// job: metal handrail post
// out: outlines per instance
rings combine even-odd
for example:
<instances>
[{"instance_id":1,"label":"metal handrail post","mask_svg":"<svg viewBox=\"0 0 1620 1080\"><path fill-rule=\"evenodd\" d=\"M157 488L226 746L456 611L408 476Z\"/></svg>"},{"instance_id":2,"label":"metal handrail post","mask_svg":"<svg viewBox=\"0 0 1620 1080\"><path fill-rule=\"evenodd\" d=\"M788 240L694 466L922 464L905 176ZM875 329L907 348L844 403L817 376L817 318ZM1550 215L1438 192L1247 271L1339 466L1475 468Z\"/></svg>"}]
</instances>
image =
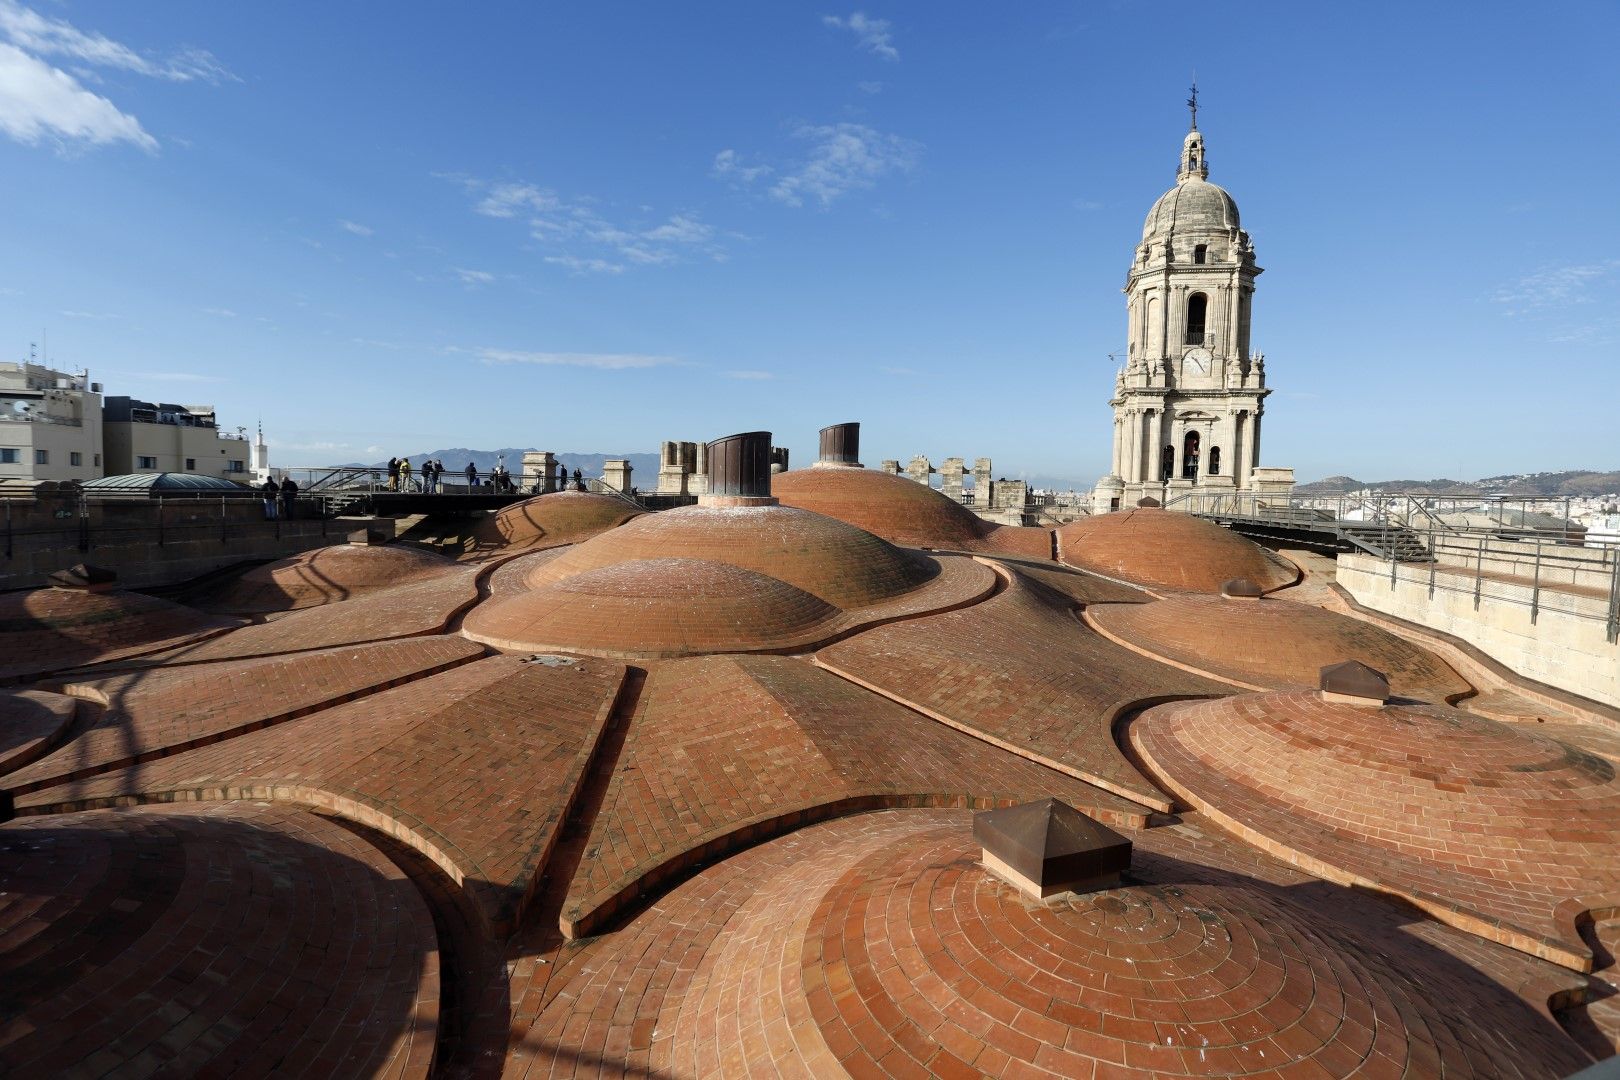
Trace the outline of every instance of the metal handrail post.
<instances>
[{"instance_id":1,"label":"metal handrail post","mask_svg":"<svg viewBox=\"0 0 1620 1080\"><path fill-rule=\"evenodd\" d=\"M1531 622L1534 626L1537 622L1539 610L1540 577L1542 553L1542 540L1537 537L1534 569L1531 608Z\"/></svg>"},{"instance_id":2,"label":"metal handrail post","mask_svg":"<svg viewBox=\"0 0 1620 1080\"><path fill-rule=\"evenodd\" d=\"M1477 611L1480 605L1483 558L1485 547L1485 538L1481 536L1478 542L1478 554L1476 564L1476 575L1473 602L1473 607Z\"/></svg>"},{"instance_id":3,"label":"metal handrail post","mask_svg":"<svg viewBox=\"0 0 1620 1080\"><path fill-rule=\"evenodd\" d=\"M1431 523L1429 531L1429 571L1428 594L1430 600L1434 599L1438 560L1438 552L1435 539L1433 526Z\"/></svg>"},{"instance_id":4,"label":"metal handrail post","mask_svg":"<svg viewBox=\"0 0 1620 1080\"><path fill-rule=\"evenodd\" d=\"M1616 558L1611 574L1610 595L1606 631L1607 641L1612 644L1620 639L1620 558Z\"/></svg>"}]
</instances>

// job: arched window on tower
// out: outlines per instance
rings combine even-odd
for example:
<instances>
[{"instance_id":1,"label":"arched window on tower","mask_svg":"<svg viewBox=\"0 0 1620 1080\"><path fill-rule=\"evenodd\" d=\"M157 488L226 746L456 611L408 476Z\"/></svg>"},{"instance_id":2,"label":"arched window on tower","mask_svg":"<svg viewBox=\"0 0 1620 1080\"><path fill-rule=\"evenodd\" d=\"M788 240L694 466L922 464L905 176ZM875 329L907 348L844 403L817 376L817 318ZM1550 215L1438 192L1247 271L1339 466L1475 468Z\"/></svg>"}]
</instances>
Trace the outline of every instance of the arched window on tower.
<instances>
[{"instance_id":1,"label":"arched window on tower","mask_svg":"<svg viewBox=\"0 0 1620 1080\"><path fill-rule=\"evenodd\" d=\"M1200 455L1200 434L1196 431L1188 431L1184 437L1182 479L1197 481Z\"/></svg>"},{"instance_id":2,"label":"arched window on tower","mask_svg":"<svg viewBox=\"0 0 1620 1080\"><path fill-rule=\"evenodd\" d=\"M1220 474L1221 449L1218 447L1211 447L1209 451L1209 474L1213 476Z\"/></svg>"},{"instance_id":3,"label":"arched window on tower","mask_svg":"<svg viewBox=\"0 0 1620 1080\"><path fill-rule=\"evenodd\" d=\"M1194 251L1194 263L1201 265L1206 263L1207 253L1207 245L1200 244L1195 246Z\"/></svg>"},{"instance_id":4,"label":"arched window on tower","mask_svg":"<svg viewBox=\"0 0 1620 1080\"><path fill-rule=\"evenodd\" d=\"M1208 299L1206 294L1200 292L1190 295L1187 302L1186 319L1186 345L1204 345L1208 343L1206 339L1206 318Z\"/></svg>"}]
</instances>

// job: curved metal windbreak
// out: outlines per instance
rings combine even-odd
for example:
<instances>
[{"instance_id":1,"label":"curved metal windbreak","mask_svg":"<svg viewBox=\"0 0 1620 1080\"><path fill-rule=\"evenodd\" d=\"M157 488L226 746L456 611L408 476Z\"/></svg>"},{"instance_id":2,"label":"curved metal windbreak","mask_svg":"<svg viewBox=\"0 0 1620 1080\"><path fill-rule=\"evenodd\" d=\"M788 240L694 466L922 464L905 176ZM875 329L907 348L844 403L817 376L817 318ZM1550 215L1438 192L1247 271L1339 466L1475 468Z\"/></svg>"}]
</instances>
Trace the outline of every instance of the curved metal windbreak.
<instances>
[{"instance_id":1,"label":"curved metal windbreak","mask_svg":"<svg viewBox=\"0 0 1620 1080\"><path fill-rule=\"evenodd\" d=\"M860 422L847 422L824 427L820 431L819 461L858 464L860 460L859 449Z\"/></svg>"},{"instance_id":2,"label":"curved metal windbreak","mask_svg":"<svg viewBox=\"0 0 1620 1080\"><path fill-rule=\"evenodd\" d=\"M771 433L766 430L730 435L708 443L708 493L712 495L754 497L769 497L771 492Z\"/></svg>"}]
</instances>

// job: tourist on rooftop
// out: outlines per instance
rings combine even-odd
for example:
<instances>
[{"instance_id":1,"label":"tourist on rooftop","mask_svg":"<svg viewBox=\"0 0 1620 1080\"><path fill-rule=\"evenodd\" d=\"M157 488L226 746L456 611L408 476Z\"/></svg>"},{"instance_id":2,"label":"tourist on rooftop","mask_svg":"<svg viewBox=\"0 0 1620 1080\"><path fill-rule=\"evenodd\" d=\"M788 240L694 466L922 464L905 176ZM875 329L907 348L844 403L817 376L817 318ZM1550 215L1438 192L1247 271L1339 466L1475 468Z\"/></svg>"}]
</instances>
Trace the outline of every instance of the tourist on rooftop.
<instances>
[{"instance_id":1,"label":"tourist on rooftop","mask_svg":"<svg viewBox=\"0 0 1620 1080\"><path fill-rule=\"evenodd\" d=\"M476 466L473 462L469 462L465 469L465 473L469 494L476 488L478 480L478 474Z\"/></svg>"},{"instance_id":2,"label":"tourist on rooftop","mask_svg":"<svg viewBox=\"0 0 1620 1080\"><path fill-rule=\"evenodd\" d=\"M280 494L283 516L288 520L292 520L295 515L294 511L296 496L299 489L295 481L288 475L282 481L280 487Z\"/></svg>"},{"instance_id":3,"label":"tourist on rooftop","mask_svg":"<svg viewBox=\"0 0 1620 1080\"><path fill-rule=\"evenodd\" d=\"M584 491L585 489L582 476L582 472L579 468L575 468L573 472L573 483L575 491Z\"/></svg>"},{"instance_id":4,"label":"tourist on rooftop","mask_svg":"<svg viewBox=\"0 0 1620 1080\"><path fill-rule=\"evenodd\" d=\"M567 490L567 472L566 468L563 464L559 463L556 485L556 491L561 492Z\"/></svg>"},{"instance_id":5,"label":"tourist on rooftop","mask_svg":"<svg viewBox=\"0 0 1620 1080\"><path fill-rule=\"evenodd\" d=\"M412 466L408 458L402 458L399 462L399 488L409 492L412 475Z\"/></svg>"},{"instance_id":6,"label":"tourist on rooftop","mask_svg":"<svg viewBox=\"0 0 1620 1080\"><path fill-rule=\"evenodd\" d=\"M273 478L267 478L261 489L263 496L265 519L274 521L277 517L277 505L279 490Z\"/></svg>"},{"instance_id":7,"label":"tourist on rooftop","mask_svg":"<svg viewBox=\"0 0 1620 1080\"><path fill-rule=\"evenodd\" d=\"M393 491L398 490L399 472L399 462L397 458L391 457L387 463L387 467L389 482L389 490Z\"/></svg>"}]
</instances>

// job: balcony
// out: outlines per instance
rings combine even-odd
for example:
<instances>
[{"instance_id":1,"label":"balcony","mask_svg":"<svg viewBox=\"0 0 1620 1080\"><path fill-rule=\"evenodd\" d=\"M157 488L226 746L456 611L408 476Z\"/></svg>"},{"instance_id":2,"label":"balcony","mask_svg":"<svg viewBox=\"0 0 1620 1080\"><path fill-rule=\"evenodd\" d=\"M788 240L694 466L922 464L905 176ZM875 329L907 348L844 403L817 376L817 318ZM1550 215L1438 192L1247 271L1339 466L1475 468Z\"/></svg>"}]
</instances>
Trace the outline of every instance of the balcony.
<instances>
[{"instance_id":1,"label":"balcony","mask_svg":"<svg viewBox=\"0 0 1620 1080\"><path fill-rule=\"evenodd\" d=\"M1199 331L1188 331L1185 335L1184 345L1210 347L1214 345L1214 333Z\"/></svg>"},{"instance_id":2,"label":"balcony","mask_svg":"<svg viewBox=\"0 0 1620 1080\"><path fill-rule=\"evenodd\" d=\"M74 427L83 427L82 419L69 417L58 417L44 414L32 413L0 413L0 422L11 422L45 424Z\"/></svg>"}]
</instances>

